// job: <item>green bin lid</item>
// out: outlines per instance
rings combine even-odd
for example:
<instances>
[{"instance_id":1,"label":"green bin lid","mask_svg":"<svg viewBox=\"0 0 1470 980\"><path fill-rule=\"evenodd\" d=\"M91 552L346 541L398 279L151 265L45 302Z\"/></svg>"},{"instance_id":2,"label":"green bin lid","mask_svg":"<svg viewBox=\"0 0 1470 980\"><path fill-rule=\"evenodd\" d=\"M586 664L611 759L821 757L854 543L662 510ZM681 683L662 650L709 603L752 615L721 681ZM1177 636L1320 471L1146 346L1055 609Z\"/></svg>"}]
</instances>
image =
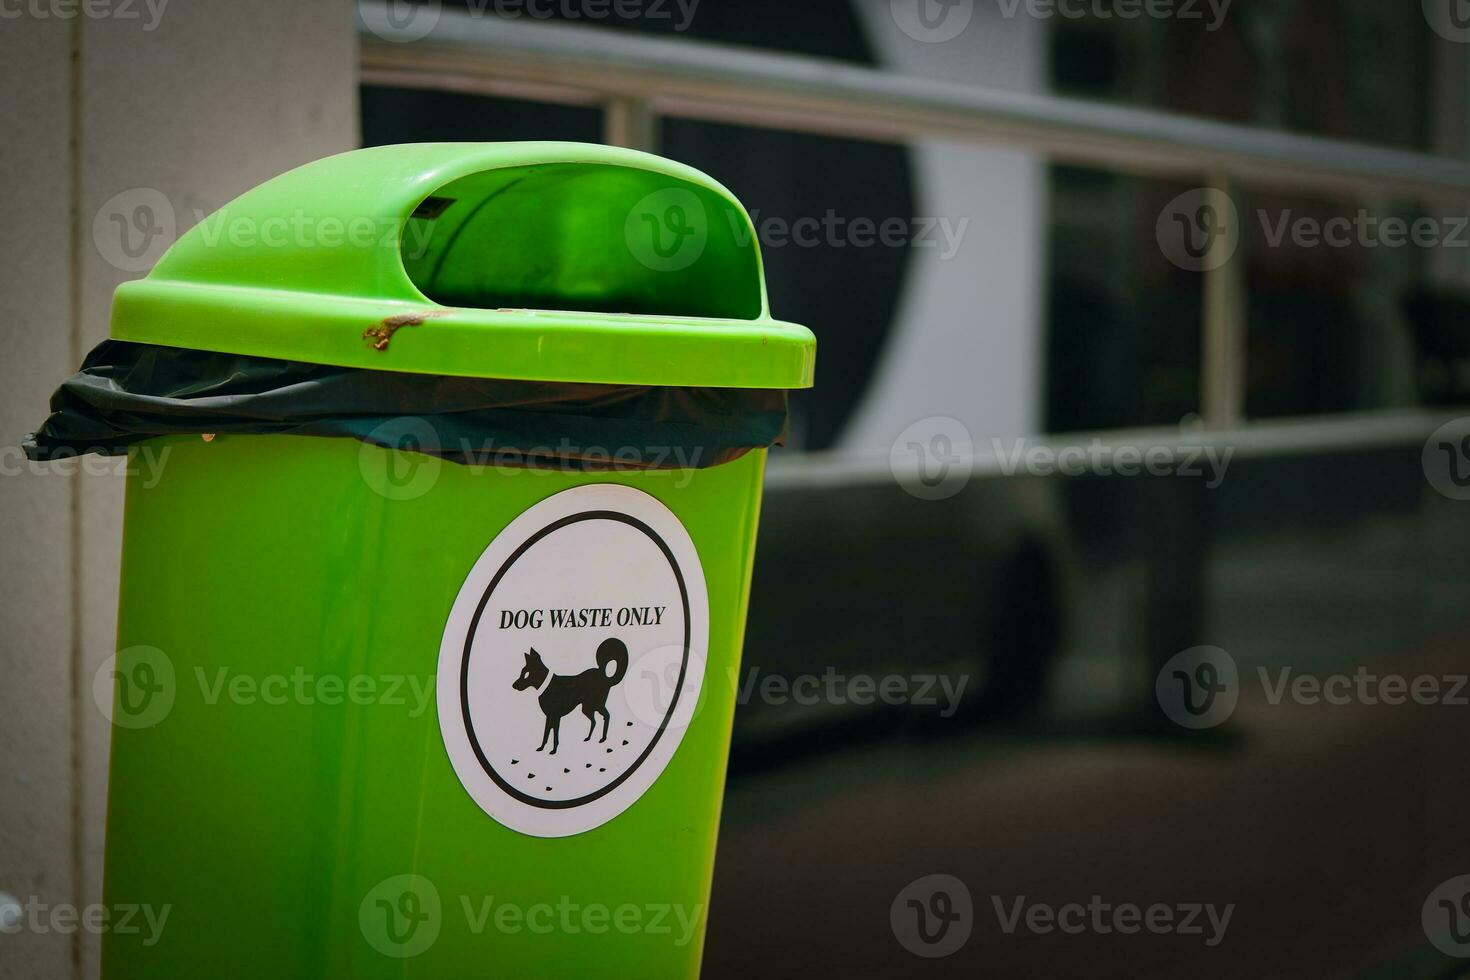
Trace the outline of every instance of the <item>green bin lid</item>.
<instances>
[{"instance_id":1,"label":"green bin lid","mask_svg":"<svg viewBox=\"0 0 1470 980\"><path fill-rule=\"evenodd\" d=\"M237 198L181 236L144 279L122 284L115 295L110 332L115 339L359 368L490 378L671 386L801 388L812 384L816 342L809 329L770 318L758 242L748 215L729 191L701 172L650 154L599 145L545 142L408 144L370 148L325 158L276 177Z\"/></svg>"}]
</instances>

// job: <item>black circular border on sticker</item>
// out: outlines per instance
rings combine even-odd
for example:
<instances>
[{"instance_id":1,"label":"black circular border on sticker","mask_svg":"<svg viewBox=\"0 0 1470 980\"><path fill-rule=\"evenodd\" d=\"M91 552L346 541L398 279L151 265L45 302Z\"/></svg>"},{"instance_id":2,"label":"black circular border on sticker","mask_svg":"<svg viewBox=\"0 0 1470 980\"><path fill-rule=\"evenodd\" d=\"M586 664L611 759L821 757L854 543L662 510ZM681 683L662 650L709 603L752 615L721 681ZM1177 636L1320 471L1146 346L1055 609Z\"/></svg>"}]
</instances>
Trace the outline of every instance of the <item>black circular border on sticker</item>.
<instances>
[{"instance_id":1,"label":"black circular border on sticker","mask_svg":"<svg viewBox=\"0 0 1470 980\"><path fill-rule=\"evenodd\" d=\"M662 737L677 706L689 665L691 637L690 608L686 583L673 553L657 532L640 520L616 511L588 511L559 519L531 536L506 559L490 582L477 606L466 635L460 671L460 698L463 724L471 746L483 769L501 790L518 801L544 809L570 809L595 801L619 786L642 765ZM587 520L612 520L631 526L648 536L658 547L669 563L679 588L683 613L684 635L681 668L670 705L656 733L640 756L623 773L596 792L573 800L549 801L526 795L503 779L486 757L476 735L469 708L468 673L472 645L483 613L493 592L509 569L534 545L557 530Z\"/></svg>"}]
</instances>

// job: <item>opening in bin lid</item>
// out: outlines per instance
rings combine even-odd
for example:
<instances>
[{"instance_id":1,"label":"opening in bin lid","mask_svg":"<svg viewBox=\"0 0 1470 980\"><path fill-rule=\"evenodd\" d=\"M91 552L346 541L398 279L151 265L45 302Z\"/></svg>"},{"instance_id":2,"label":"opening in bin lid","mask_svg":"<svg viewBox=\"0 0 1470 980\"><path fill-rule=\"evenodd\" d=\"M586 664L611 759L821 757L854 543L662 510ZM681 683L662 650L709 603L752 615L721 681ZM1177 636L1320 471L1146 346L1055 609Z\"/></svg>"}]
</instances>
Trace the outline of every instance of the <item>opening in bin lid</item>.
<instances>
[{"instance_id":1,"label":"opening in bin lid","mask_svg":"<svg viewBox=\"0 0 1470 980\"><path fill-rule=\"evenodd\" d=\"M747 214L729 191L697 170L649 154L598 145L567 143L438 143L374 147L325 158L272 179L229 203L179 238L146 278L120 286L114 299L111 336L123 340L359 368L470 377L666 386L801 388L812 384L816 340L807 328L770 318L757 237Z\"/></svg>"}]
</instances>

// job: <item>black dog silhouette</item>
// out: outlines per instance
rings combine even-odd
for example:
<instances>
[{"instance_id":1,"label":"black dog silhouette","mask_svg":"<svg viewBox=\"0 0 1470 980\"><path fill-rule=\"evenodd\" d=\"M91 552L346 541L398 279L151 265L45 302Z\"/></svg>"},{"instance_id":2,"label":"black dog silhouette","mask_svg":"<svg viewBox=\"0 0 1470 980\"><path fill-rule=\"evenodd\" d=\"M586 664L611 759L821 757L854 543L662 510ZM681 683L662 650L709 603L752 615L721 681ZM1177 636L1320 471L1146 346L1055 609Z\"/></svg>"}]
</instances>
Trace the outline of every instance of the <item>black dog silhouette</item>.
<instances>
[{"instance_id":1,"label":"black dog silhouette","mask_svg":"<svg viewBox=\"0 0 1470 980\"><path fill-rule=\"evenodd\" d=\"M599 743L606 742L610 715L606 708L606 702L610 689L622 680L628 667L628 652L624 642L611 637L600 644L595 656L597 666L574 676L552 675L546 684L550 672L534 647L525 656L525 665L512 687L518 691L545 686L537 700L546 720L542 741L537 751L544 750L549 737L552 741L551 754L555 754L559 745L559 727L561 719L579 706L590 723L589 732L583 741L589 741L596 729L596 715L602 715L603 731ZM614 668L611 674L606 671L609 664Z\"/></svg>"}]
</instances>

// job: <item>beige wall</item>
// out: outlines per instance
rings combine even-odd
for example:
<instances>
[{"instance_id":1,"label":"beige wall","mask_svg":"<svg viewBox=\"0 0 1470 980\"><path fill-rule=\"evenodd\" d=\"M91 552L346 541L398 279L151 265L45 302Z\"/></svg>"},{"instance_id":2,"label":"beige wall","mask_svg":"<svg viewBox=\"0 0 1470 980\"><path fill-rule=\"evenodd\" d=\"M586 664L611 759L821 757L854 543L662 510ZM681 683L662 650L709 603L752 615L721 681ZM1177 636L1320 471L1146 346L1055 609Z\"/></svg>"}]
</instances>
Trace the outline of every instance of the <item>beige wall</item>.
<instances>
[{"instance_id":1,"label":"beige wall","mask_svg":"<svg viewBox=\"0 0 1470 980\"><path fill-rule=\"evenodd\" d=\"M75 467L26 467L14 449L43 416L48 394L105 333L111 294L117 284L134 276L112 214L130 218L138 204L167 201L154 215L181 232L207 213L258 182L308 160L353 147L357 141L355 28L349 0L193 0L150 4L94 5L92 11L136 10L137 18L53 16L77 5L31 0L0 20L0 206L10 228L0 252L0 568L0 892L57 906L100 902L108 731L91 695L92 677L113 648L121 508L119 477L70 473ZM0 980L95 977L97 937L26 929L0 938Z\"/></svg>"}]
</instances>

